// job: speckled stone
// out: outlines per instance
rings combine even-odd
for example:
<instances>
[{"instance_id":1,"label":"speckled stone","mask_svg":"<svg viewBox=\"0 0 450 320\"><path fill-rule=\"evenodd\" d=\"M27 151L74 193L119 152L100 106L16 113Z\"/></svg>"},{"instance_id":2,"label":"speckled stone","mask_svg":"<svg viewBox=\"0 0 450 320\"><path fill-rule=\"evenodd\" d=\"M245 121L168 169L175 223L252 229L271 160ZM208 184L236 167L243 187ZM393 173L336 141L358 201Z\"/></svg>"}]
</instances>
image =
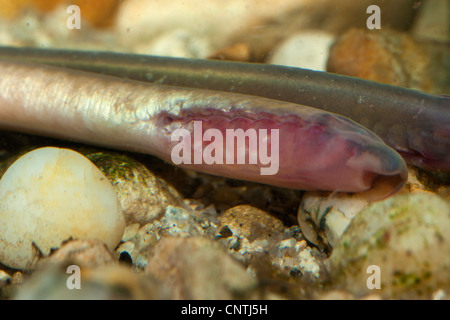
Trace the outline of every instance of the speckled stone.
<instances>
[{"instance_id":1,"label":"speckled stone","mask_svg":"<svg viewBox=\"0 0 450 320\"><path fill-rule=\"evenodd\" d=\"M245 269L243 265L232 259L220 245L213 241L203 238L192 238L166 237L157 244L154 255L149 260L145 272L162 281L172 291L174 299L228 299L246 297L256 285L257 281Z\"/></svg>"},{"instance_id":2,"label":"speckled stone","mask_svg":"<svg viewBox=\"0 0 450 320\"><path fill-rule=\"evenodd\" d=\"M116 191L124 214L127 225L138 223L141 225L151 222L164 214L165 208L169 205L174 205L183 206L184 204L182 197L171 185L151 172L148 168L139 162L127 156L111 153L99 153L86 153L86 155L105 175L110 180Z\"/></svg>"},{"instance_id":3,"label":"speckled stone","mask_svg":"<svg viewBox=\"0 0 450 320\"><path fill-rule=\"evenodd\" d=\"M212 237L216 229L216 212L208 209L198 208L198 210L194 210L184 207L169 206L165 210L163 216L156 220L141 227L137 224L130 225L126 228L122 239L123 243L117 248L116 253L118 255L125 252L130 255L133 266L141 270L145 269L149 258L153 255L155 245L162 239L166 237L197 237L195 236Z\"/></svg>"},{"instance_id":4,"label":"speckled stone","mask_svg":"<svg viewBox=\"0 0 450 320\"><path fill-rule=\"evenodd\" d=\"M374 272L367 273L367 267L374 265L380 268L381 275L380 280L381 288L375 291L384 298L431 298L432 293L439 289L450 288L450 202L443 199L437 195L425 193L398 195L381 202L377 202L360 212L353 220L337 245L334 249L330 259L330 269L334 284L339 287L343 287L358 297L373 292L367 288L367 280Z\"/></svg>"},{"instance_id":5,"label":"speckled stone","mask_svg":"<svg viewBox=\"0 0 450 320\"><path fill-rule=\"evenodd\" d=\"M278 242L282 238L281 234L284 230L283 222L264 211L248 205L240 205L229 209L221 215L220 214L216 237L229 249L230 253L238 259L244 262L248 262L252 255L256 253L262 253L266 252Z\"/></svg>"},{"instance_id":6,"label":"speckled stone","mask_svg":"<svg viewBox=\"0 0 450 320\"><path fill-rule=\"evenodd\" d=\"M283 230L284 228L282 221L264 211L248 205L239 205L228 210L220 216L219 228L223 228L227 227L231 231L233 235L245 237L251 242L260 239L264 239L272 237L272 235Z\"/></svg>"},{"instance_id":7,"label":"speckled stone","mask_svg":"<svg viewBox=\"0 0 450 320\"><path fill-rule=\"evenodd\" d=\"M231 208L219 217L219 223L216 236L220 243L226 247L231 255L248 266L257 273L261 268L260 264L268 262L276 273L297 277L304 276L309 279L315 279L322 278L325 268L323 264L324 256L315 248L308 247L307 243L304 239L297 226L285 227L283 223L277 218L264 211L248 205L242 205Z\"/></svg>"}]
</instances>

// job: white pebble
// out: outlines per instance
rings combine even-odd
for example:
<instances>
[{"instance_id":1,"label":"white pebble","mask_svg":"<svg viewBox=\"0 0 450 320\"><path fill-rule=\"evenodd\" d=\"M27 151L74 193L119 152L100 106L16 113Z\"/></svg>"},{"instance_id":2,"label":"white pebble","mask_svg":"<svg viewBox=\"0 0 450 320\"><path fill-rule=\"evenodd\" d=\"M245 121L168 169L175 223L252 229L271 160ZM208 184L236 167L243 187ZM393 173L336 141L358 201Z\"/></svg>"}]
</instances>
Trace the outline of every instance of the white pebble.
<instances>
[{"instance_id":1,"label":"white pebble","mask_svg":"<svg viewBox=\"0 0 450 320\"><path fill-rule=\"evenodd\" d=\"M145 41L135 46L135 53L160 56L192 58L206 58L213 50L210 46L209 40L203 36L191 33L185 30L175 29L164 33L149 41Z\"/></svg>"},{"instance_id":2,"label":"white pebble","mask_svg":"<svg viewBox=\"0 0 450 320\"><path fill-rule=\"evenodd\" d=\"M334 36L322 31L307 31L298 33L290 37L278 46L271 55L268 62L272 64L303 68L319 71L326 71L326 66L329 54L329 49L334 41Z\"/></svg>"},{"instance_id":3,"label":"white pebble","mask_svg":"<svg viewBox=\"0 0 450 320\"><path fill-rule=\"evenodd\" d=\"M312 255L311 253L311 249L308 247L300 252L298 256L299 256L300 261L299 266L303 273L309 272L310 273L317 279L320 275L320 267L316 260Z\"/></svg>"},{"instance_id":4,"label":"white pebble","mask_svg":"<svg viewBox=\"0 0 450 320\"><path fill-rule=\"evenodd\" d=\"M62 242L69 239L98 239L102 241L112 250L119 242L125 229L125 222L117 195L112 185L99 169L85 157L73 150L54 148L40 148L26 154L17 160L5 173L0 182L0 262L10 267L20 269L32 269L42 253L45 257L54 249L59 248Z\"/></svg>"}]
</instances>

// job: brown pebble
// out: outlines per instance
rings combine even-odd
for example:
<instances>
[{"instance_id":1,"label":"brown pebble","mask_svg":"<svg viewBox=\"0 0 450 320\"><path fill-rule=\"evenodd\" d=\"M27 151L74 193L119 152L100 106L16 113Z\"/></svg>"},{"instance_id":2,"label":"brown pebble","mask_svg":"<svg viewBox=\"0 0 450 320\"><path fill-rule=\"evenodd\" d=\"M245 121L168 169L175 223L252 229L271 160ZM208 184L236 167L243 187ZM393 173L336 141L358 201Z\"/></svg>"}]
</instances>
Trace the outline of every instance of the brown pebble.
<instances>
[{"instance_id":1,"label":"brown pebble","mask_svg":"<svg viewBox=\"0 0 450 320\"><path fill-rule=\"evenodd\" d=\"M173 299L229 299L246 297L256 285L256 280L247 272L243 265L234 260L218 243L206 238L195 238L165 237L156 245L154 254L149 260L145 272L163 282L171 290Z\"/></svg>"},{"instance_id":2,"label":"brown pebble","mask_svg":"<svg viewBox=\"0 0 450 320\"><path fill-rule=\"evenodd\" d=\"M221 49L210 56L209 59L223 60L234 61L248 62L252 60L252 55L250 46L248 44L240 42L227 47Z\"/></svg>"},{"instance_id":3,"label":"brown pebble","mask_svg":"<svg viewBox=\"0 0 450 320\"><path fill-rule=\"evenodd\" d=\"M446 79L447 75L444 59L450 52L450 45L437 43L429 41L418 41L406 33L390 30L377 30L351 29L340 37L330 50L330 56L328 62L327 71L361 78L379 82L438 94L450 91Z\"/></svg>"},{"instance_id":4,"label":"brown pebble","mask_svg":"<svg viewBox=\"0 0 450 320\"><path fill-rule=\"evenodd\" d=\"M240 205L229 209L220 216L220 222L218 230L222 230L226 225L234 235L245 237L251 242L257 239L268 239L275 233L283 231L284 227L283 223L278 219L266 212L249 205Z\"/></svg>"},{"instance_id":5,"label":"brown pebble","mask_svg":"<svg viewBox=\"0 0 450 320\"><path fill-rule=\"evenodd\" d=\"M53 263L64 265L65 264L74 264L82 268L94 268L106 264L113 263L115 260L105 244L98 240L71 240L62 245L59 249L54 252L48 257L39 261L38 267L42 267L42 264Z\"/></svg>"}]
</instances>

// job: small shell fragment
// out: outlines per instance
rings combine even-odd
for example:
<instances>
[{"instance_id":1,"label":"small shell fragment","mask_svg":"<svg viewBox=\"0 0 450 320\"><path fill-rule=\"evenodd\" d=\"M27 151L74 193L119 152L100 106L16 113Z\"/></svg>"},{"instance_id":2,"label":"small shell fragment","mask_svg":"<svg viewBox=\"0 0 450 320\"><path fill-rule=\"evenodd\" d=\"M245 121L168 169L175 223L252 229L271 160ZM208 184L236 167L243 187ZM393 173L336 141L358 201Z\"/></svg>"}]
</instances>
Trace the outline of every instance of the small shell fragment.
<instances>
[{"instance_id":1,"label":"small shell fragment","mask_svg":"<svg viewBox=\"0 0 450 320\"><path fill-rule=\"evenodd\" d=\"M373 203L373 197L377 190L353 194L349 193L335 193L320 191L316 191L306 192L302 198L298 212L298 220L300 228L305 238L321 250L334 248L354 217L361 211ZM431 194L438 190L436 182L431 175L425 173L413 167L408 167L408 181L400 193L412 194L415 193L422 193Z\"/></svg>"},{"instance_id":2,"label":"small shell fragment","mask_svg":"<svg viewBox=\"0 0 450 320\"><path fill-rule=\"evenodd\" d=\"M343 193L332 195L328 192L314 192L306 192L301 201L298 213L298 221L303 234L309 241L317 246L322 250L325 248L334 247L356 214L369 205L369 201L364 193L350 194Z\"/></svg>"}]
</instances>

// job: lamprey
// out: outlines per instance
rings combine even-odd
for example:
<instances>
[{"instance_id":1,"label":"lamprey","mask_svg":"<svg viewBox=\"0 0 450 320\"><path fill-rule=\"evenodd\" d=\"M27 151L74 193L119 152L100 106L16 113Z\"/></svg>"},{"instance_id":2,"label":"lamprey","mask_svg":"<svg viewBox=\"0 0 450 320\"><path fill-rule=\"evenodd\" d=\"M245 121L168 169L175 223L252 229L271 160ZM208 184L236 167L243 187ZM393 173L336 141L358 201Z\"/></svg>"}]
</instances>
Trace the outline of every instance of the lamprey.
<instances>
[{"instance_id":1,"label":"lamprey","mask_svg":"<svg viewBox=\"0 0 450 320\"><path fill-rule=\"evenodd\" d=\"M194 59L171 58L106 52L96 52L0 47L0 56L17 61L27 61L78 69L162 84L226 91L266 97L312 107L342 115L359 123L378 135L387 144L396 150L411 164L431 170L450 170L450 97L430 95L422 92L350 77L295 68L271 65Z\"/></svg>"},{"instance_id":2,"label":"lamprey","mask_svg":"<svg viewBox=\"0 0 450 320\"><path fill-rule=\"evenodd\" d=\"M154 84L93 73L50 66L4 61L0 61L0 128L33 133L78 141L108 147L152 154L173 164L173 151L182 141L194 155L198 150L198 140L173 139L174 133L181 130L195 137L200 123L201 149L211 148L212 141L204 137L209 133L214 133L215 155L222 154L224 160L235 148L238 154L243 149L248 158L260 151L255 149L266 143L266 151L278 151L277 171L272 174L261 174L261 168L268 168L263 161L238 163L236 154L232 159L233 163L227 161L210 163L203 162L179 163L185 167L207 173L290 188L306 190L323 190L353 192L369 190L382 184L387 196L399 189L405 182L407 175L406 164L400 155L381 141L377 136L360 125L344 117L314 108L261 97L219 91ZM236 148L217 147L218 132L228 139L228 132L232 129L247 132L252 128L267 135L256 146L250 143ZM276 131L279 140L273 140ZM278 148L272 148L276 142Z\"/></svg>"}]
</instances>

